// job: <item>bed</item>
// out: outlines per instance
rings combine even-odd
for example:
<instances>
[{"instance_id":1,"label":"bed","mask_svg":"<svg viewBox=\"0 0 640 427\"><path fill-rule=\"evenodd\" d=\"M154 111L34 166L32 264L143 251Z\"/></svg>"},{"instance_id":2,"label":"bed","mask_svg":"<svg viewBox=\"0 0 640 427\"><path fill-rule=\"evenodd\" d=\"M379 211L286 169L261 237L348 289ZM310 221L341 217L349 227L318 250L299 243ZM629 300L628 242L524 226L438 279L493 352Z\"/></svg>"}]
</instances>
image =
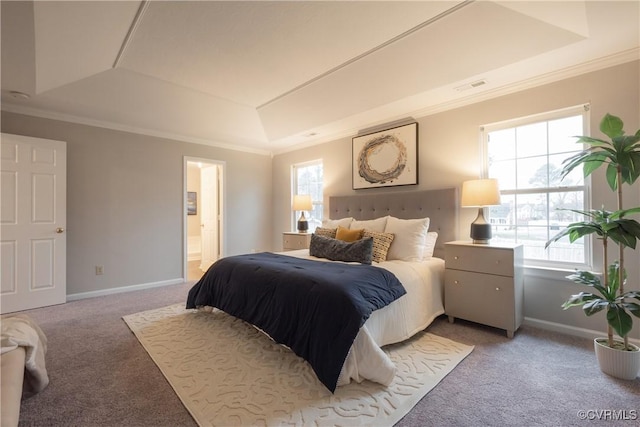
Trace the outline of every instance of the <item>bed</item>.
<instances>
[{"instance_id":1,"label":"bed","mask_svg":"<svg viewBox=\"0 0 640 427\"><path fill-rule=\"evenodd\" d=\"M294 352L308 361L321 381L330 391L353 380L360 382L366 379L385 385L390 384L395 375L395 366L380 347L405 340L427 327L438 315L443 314L443 278L444 274L443 243L457 238L457 189L329 197L329 217L337 221L327 221L325 231L340 227L343 234L364 228L377 237L390 234L394 237L389 250L389 259L378 258L371 266L353 262L350 258L332 261L317 256L322 245L329 244L352 250L355 246L373 245L374 238L362 238L350 243L314 234L310 249L274 254L253 254L225 258L213 265L189 293L187 308L211 309L215 307L253 324L276 341L291 348ZM302 308L303 301L317 289L319 273L314 269L319 266L336 269L348 293L366 294L367 290L352 292L352 283L359 282L359 277L373 277L386 283L384 290L376 284L370 298L363 303L369 311L360 313L360 324L351 315L342 317L342 308L351 302L340 303L335 295L328 297L331 302L323 305L314 300L308 308ZM427 257L404 251L405 243L417 224L424 224L426 217L430 234L439 234ZM264 282L287 302L270 310L270 317L265 321L264 308L274 304L274 294L261 294ZM274 265L273 277L255 277ZM308 270L311 277L298 280L298 271ZM389 301L378 302L381 293L389 296ZM342 275L353 271L358 271L346 281ZM289 312L301 313L302 319L291 317ZM319 306L326 306L329 313L319 313ZM307 335L311 329L312 337L300 336L300 328ZM402 292L397 291L395 280L400 281ZM326 337L336 335L336 344ZM340 331L334 333L324 329L333 328ZM331 307L340 307L332 312Z\"/></svg>"}]
</instances>

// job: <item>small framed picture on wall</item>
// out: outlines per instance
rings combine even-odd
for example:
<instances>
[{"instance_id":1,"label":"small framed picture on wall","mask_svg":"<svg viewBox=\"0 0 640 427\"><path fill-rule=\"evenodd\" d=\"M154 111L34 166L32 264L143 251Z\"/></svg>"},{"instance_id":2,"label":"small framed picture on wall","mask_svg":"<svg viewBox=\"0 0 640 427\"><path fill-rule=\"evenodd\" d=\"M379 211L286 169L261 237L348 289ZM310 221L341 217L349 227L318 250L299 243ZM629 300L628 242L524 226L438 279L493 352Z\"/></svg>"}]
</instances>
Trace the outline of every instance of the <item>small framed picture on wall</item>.
<instances>
[{"instance_id":1,"label":"small framed picture on wall","mask_svg":"<svg viewBox=\"0 0 640 427\"><path fill-rule=\"evenodd\" d=\"M197 215L197 192L187 192L187 214L190 215Z\"/></svg>"}]
</instances>

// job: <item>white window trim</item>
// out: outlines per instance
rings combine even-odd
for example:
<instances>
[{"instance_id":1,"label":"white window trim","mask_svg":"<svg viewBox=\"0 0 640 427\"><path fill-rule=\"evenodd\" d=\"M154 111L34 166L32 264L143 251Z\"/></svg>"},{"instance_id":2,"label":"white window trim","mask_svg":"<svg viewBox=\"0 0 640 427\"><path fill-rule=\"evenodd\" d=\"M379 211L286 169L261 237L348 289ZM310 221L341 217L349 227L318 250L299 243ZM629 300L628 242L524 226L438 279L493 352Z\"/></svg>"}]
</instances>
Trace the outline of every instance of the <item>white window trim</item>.
<instances>
[{"instance_id":1,"label":"white window trim","mask_svg":"<svg viewBox=\"0 0 640 427\"><path fill-rule=\"evenodd\" d=\"M589 103L574 106L514 119L487 124L480 127L482 160L482 178L488 177L488 160L487 140L489 133L499 130L521 126L539 122L552 120L575 115L583 115L583 135L590 135L590 105ZM593 269L594 262L593 249L593 236L588 236L585 240L584 250L586 263L575 263L546 260L524 259L525 266L535 269L567 270L582 269ZM584 203L583 210L588 210L592 205L592 197L591 176L584 178ZM515 191L501 191L501 194L515 194ZM572 186L561 187L563 191L571 190ZM518 194L526 194L528 190L517 191ZM530 192L536 192L534 189Z\"/></svg>"}]
</instances>

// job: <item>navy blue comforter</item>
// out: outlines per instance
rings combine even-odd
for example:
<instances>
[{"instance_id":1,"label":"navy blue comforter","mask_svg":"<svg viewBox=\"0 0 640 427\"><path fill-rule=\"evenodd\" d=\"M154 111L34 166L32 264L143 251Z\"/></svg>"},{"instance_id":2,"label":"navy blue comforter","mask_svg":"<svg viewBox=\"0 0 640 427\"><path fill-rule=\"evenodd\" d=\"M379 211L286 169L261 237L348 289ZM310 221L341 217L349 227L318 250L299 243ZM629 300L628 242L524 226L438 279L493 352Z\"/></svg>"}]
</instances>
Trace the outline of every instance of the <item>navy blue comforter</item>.
<instances>
[{"instance_id":1,"label":"navy blue comforter","mask_svg":"<svg viewBox=\"0 0 640 427\"><path fill-rule=\"evenodd\" d=\"M359 330L374 310L384 307L407 292L394 274L376 266L347 264L303 259L272 253L260 253L222 258L213 264L199 282L195 284L189 292L186 307L213 306L255 325L270 335L276 342L287 345L298 355L309 362L319 379L330 391L334 392L340 372L350 348Z\"/></svg>"}]
</instances>

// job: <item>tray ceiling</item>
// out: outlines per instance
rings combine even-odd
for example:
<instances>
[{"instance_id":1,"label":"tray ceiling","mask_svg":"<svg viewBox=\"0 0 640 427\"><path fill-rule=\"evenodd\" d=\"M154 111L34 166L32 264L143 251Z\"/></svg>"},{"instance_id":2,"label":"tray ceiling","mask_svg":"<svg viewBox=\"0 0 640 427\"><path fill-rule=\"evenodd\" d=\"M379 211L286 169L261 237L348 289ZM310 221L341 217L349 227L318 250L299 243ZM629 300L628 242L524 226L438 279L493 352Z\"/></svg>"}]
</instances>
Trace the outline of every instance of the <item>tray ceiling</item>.
<instances>
[{"instance_id":1,"label":"tray ceiling","mask_svg":"<svg viewBox=\"0 0 640 427\"><path fill-rule=\"evenodd\" d=\"M468 102L555 73L566 78L567 70L581 71L580 66L601 63L605 66L638 58L640 18L639 2L569 1L565 2L431 1L327 2L105 1L41 2L2 2L2 109L239 149L272 152L356 133L360 129L423 112ZM10 95L13 90L30 95L27 100ZM486 83L475 87L469 83L481 80Z\"/></svg>"}]
</instances>

